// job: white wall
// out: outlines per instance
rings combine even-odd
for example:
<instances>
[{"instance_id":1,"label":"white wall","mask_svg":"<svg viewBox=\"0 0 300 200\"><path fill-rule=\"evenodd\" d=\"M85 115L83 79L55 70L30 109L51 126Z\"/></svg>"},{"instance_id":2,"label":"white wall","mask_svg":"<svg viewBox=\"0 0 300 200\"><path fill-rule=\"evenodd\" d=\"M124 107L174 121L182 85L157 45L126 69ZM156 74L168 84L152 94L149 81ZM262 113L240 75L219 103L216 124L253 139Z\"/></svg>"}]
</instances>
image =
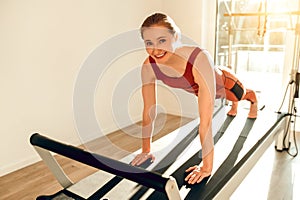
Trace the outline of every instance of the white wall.
<instances>
[{"instance_id":1,"label":"white wall","mask_svg":"<svg viewBox=\"0 0 300 200\"><path fill-rule=\"evenodd\" d=\"M0 119L1 123L0 130L1 137L0 144L1 149L0 156L0 176L16 170L39 160L39 158L29 143L29 138L32 133L38 132L59 140L77 145L82 141L78 134L74 120L73 99L74 86L82 65L89 55L103 42L115 35L138 28L145 17L154 12L163 11L172 16L181 29L183 34L191 38L213 53L214 31L214 25L209 18L213 15L206 13L214 8L212 1L185 0L159 0L155 1L139 0L128 0L124 1L116 0L107 1L101 0L91 0L87 1L75 0L2 0L0 4L0 58ZM122 79L122 72L135 71L129 75L133 78L140 75L136 72L146 53L137 51L114 61L106 78L99 79L95 95L95 104L96 116L101 122L105 128L104 132L110 132L119 127L114 122L115 118L107 108L112 99L108 99L103 105L99 103L106 95L111 96L109 87L104 87L106 92L103 92L103 81L112 81L114 85L118 80ZM165 100L177 97L172 93L159 92L159 102L166 105L165 110L171 113L178 113L180 109L185 111L187 115L193 114L194 108L189 105L184 107L176 101L171 104ZM132 96L128 104L132 121L140 120L141 110L141 99L138 89ZM192 95L183 94L185 99L195 100ZM167 89L161 88L160 91Z\"/></svg>"},{"instance_id":2,"label":"white wall","mask_svg":"<svg viewBox=\"0 0 300 200\"><path fill-rule=\"evenodd\" d=\"M200 0L184 0L186 1L179 0L173 1L175 0L163 0L163 6L162 10L172 17L181 30L182 34L192 39L203 48L207 49L212 55L214 54L215 42L215 29L216 7L216 1Z\"/></svg>"},{"instance_id":3,"label":"white wall","mask_svg":"<svg viewBox=\"0 0 300 200\"><path fill-rule=\"evenodd\" d=\"M0 144L1 149L0 156L0 176L20 168L40 159L28 142L31 134L35 132L39 132L54 138L76 144L80 143L74 123L72 103L74 84L82 63L94 48L112 36L126 31L138 28L144 17L162 6L160 1L132 0L121 1L117 0L106 1L102 0L91 0L87 1L75 0L2 0L0 4L0 53L1 57L0 62L0 119L1 123L0 130L1 137Z\"/></svg>"}]
</instances>

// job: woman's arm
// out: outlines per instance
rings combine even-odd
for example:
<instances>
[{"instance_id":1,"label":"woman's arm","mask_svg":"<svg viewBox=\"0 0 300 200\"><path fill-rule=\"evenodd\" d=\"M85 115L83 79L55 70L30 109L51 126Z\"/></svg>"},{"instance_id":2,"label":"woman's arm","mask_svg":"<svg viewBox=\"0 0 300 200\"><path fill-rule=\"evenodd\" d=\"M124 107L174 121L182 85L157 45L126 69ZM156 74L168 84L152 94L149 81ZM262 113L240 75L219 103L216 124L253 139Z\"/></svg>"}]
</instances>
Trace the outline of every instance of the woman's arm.
<instances>
[{"instance_id":1,"label":"woman's arm","mask_svg":"<svg viewBox=\"0 0 300 200\"><path fill-rule=\"evenodd\" d=\"M143 109L142 130L142 152L145 153L149 153L150 151L151 138L152 138L153 123L156 116L156 85L154 80L149 79L149 74L147 69L144 69L147 67L143 67L142 72L142 80L143 84L142 89L142 95L144 104Z\"/></svg>"},{"instance_id":2,"label":"woman's arm","mask_svg":"<svg viewBox=\"0 0 300 200\"><path fill-rule=\"evenodd\" d=\"M198 107L200 120L199 131L200 140L202 148L202 156L203 166L194 166L187 169L187 172L192 172L185 179L191 184L198 183L202 181L206 177L210 175L213 167L214 146L213 142L212 131L212 119L214 106L215 92L215 79L212 59L210 57L208 53L203 50L198 56L195 62L193 69L193 73L195 81L199 86L198 97Z\"/></svg>"},{"instance_id":3,"label":"woman's arm","mask_svg":"<svg viewBox=\"0 0 300 200\"><path fill-rule=\"evenodd\" d=\"M156 116L156 89L155 76L151 67L147 61L145 61L144 65L143 65L141 73L142 81L142 94L144 107L143 105L142 127L142 153L136 156L132 162L130 163L133 165L139 165L141 164L150 158L151 158L152 162L154 160L154 156L150 153L151 151L151 145L153 128L154 120Z\"/></svg>"}]
</instances>

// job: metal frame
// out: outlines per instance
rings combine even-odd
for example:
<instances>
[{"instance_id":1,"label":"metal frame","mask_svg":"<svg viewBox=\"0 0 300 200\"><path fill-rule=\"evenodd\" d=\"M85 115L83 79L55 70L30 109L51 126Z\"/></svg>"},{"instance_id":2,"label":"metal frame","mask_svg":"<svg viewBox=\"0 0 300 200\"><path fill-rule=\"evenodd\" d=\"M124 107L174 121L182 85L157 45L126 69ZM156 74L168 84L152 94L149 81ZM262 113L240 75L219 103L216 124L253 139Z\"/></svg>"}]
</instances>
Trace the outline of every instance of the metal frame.
<instances>
[{"instance_id":1,"label":"metal frame","mask_svg":"<svg viewBox=\"0 0 300 200\"><path fill-rule=\"evenodd\" d=\"M60 166L56 161L54 157L49 151L57 153L70 158L86 164L102 170L119 176L156 190L165 192L170 200L179 200L183 198L180 193L176 181L173 177L161 175L142 169L131 166L123 163L90 153L79 148L64 144L45 137L38 134L32 134L30 141L35 149L45 162L57 179L58 181L65 189L73 185L72 181L68 177ZM211 194L206 195L211 199L228 199L240 184L273 141L277 134L281 134L285 129L285 125L287 122L288 115L281 114L275 123L267 132L228 173L224 179L228 179L227 183L221 183L215 186L221 186L221 189L217 193L214 189ZM140 176L132 176L132 172L144 174ZM111 162L108 166L107 162Z\"/></svg>"},{"instance_id":2,"label":"metal frame","mask_svg":"<svg viewBox=\"0 0 300 200\"><path fill-rule=\"evenodd\" d=\"M57 180L63 188L67 188L74 184L71 180L66 174L52 154L47 150L43 148L36 146L34 146L34 147L36 151L45 163L56 178Z\"/></svg>"},{"instance_id":3,"label":"metal frame","mask_svg":"<svg viewBox=\"0 0 300 200\"><path fill-rule=\"evenodd\" d=\"M171 176L165 177L147 170L129 165L97 154L91 153L76 147L64 144L41 135L36 133L30 137L30 142L35 148L57 179L59 182L65 189L69 187L73 184L63 170L49 151L62 155L69 158L110 173L115 174L119 176L135 182L158 191L165 192L168 196L169 199L179 200L181 199L179 190L175 179ZM133 173L138 173L140 176L132 176Z\"/></svg>"}]
</instances>

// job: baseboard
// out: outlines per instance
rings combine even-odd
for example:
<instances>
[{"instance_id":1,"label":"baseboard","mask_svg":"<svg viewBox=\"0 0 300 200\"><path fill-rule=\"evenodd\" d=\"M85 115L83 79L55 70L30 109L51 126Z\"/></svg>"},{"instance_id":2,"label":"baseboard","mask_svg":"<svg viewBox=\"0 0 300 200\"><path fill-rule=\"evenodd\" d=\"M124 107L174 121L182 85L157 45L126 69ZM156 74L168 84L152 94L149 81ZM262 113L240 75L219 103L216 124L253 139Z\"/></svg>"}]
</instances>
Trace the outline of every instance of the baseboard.
<instances>
[{"instance_id":1,"label":"baseboard","mask_svg":"<svg viewBox=\"0 0 300 200\"><path fill-rule=\"evenodd\" d=\"M13 163L9 165L4 166L0 168L0 177L16 171L33 164L41 160L41 159L37 154L34 156L29 157L31 158L27 158L23 160Z\"/></svg>"},{"instance_id":2,"label":"baseboard","mask_svg":"<svg viewBox=\"0 0 300 200\"><path fill-rule=\"evenodd\" d=\"M17 162L12 163L8 165L2 166L0 168L0 177L1 177L8 174L16 171L26 167L42 160L37 153L36 154L34 150L31 152L35 153L35 155L28 157L22 160L18 160ZM74 141L70 141L67 143L73 144L71 145L77 146L81 145L77 139L72 140ZM49 137L51 137L50 135Z\"/></svg>"}]
</instances>

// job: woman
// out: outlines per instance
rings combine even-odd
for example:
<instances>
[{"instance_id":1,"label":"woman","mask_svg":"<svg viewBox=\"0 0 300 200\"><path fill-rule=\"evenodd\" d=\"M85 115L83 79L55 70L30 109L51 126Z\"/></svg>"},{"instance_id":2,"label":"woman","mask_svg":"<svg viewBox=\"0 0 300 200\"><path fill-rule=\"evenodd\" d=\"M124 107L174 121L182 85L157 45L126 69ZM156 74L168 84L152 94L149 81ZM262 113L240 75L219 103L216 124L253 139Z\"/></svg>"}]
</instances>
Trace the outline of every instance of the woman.
<instances>
[{"instance_id":1,"label":"woman","mask_svg":"<svg viewBox=\"0 0 300 200\"><path fill-rule=\"evenodd\" d=\"M195 94L198 100L198 110L200 119L199 132L200 140L202 147L202 166L198 165L192 166L185 171L189 172L185 180L190 184L200 183L204 178L210 176L212 171L214 150L212 132L212 118L214 105L215 91L215 77L212 59L208 52L197 47L180 45L180 31L171 18L164 14L156 13L145 19L140 29L142 37L146 46L146 50L149 55L144 61L141 74L143 84L142 89L142 93L144 104L143 110L142 133L142 153L136 156L131 163L133 165L139 165L149 159L155 160L151 150L151 144L153 124L156 114L156 80L160 80L172 87L181 88L187 91Z\"/></svg>"}]
</instances>

